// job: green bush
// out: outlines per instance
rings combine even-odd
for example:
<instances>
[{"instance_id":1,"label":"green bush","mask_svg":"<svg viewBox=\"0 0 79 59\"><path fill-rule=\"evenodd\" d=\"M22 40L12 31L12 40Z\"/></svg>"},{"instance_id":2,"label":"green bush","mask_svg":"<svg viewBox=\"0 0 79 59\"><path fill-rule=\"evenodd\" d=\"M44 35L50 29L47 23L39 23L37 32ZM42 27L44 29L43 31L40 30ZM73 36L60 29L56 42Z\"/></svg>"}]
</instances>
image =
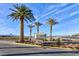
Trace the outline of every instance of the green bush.
<instances>
[{"instance_id":1,"label":"green bush","mask_svg":"<svg viewBox=\"0 0 79 59\"><path fill-rule=\"evenodd\" d=\"M53 38L52 41L56 41L57 40Z\"/></svg>"},{"instance_id":2,"label":"green bush","mask_svg":"<svg viewBox=\"0 0 79 59\"><path fill-rule=\"evenodd\" d=\"M58 38L57 41L57 46L60 46L61 44L60 38Z\"/></svg>"}]
</instances>

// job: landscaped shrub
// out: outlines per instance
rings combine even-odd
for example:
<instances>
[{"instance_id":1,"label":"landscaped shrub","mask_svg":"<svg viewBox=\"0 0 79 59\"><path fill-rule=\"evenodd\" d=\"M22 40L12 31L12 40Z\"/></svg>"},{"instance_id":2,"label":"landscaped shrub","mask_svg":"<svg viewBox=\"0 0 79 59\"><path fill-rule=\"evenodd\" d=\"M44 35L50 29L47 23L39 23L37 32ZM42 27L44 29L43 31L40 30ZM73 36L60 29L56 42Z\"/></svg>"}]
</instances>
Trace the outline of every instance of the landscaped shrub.
<instances>
[{"instance_id":1,"label":"landscaped shrub","mask_svg":"<svg viewBox=\"0 0 79 59\"><path fill-rule=\"evenodd\" d=\"M48 41L45 37L44 41Z\"/></svg>"},{"instance_id":2,"label":"landscaped shrub","mask_svg":"<svg viewBox=\"0 0 79 59\"><path fill-rule=\"evenodd\" d=\"M52 41L56 41L55 37L54 39L53 37Z\"/></svg>"}]
</instances>

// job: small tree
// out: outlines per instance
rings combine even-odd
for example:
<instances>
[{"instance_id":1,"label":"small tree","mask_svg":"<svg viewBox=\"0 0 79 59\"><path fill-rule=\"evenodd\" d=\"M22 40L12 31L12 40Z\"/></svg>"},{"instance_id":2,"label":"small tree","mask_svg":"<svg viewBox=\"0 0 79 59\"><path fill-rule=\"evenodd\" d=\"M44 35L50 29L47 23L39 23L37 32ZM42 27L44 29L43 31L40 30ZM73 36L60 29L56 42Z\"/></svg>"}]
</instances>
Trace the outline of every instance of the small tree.
<instances>
[{"instance_id":1,"label":"small tree","mask_svg":"<svg viewBox=\"0 0 79 59\"><path fill-rule=\"evenodd\" d=\"M57 46L59 47L61 44L60 38L58 38L57 41Z\"/></svg>"}]
</instances>

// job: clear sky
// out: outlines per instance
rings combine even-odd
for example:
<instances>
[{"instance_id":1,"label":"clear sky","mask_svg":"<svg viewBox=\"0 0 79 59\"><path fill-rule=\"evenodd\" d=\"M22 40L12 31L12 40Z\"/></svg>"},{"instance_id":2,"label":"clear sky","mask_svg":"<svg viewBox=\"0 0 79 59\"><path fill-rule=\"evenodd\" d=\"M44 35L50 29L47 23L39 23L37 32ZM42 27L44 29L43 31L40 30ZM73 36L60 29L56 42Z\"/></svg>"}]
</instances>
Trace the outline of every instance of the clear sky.
<instances>
[{"instance_id":1,"label":"clear sky","mask_svg":"<svg viewBox=\"0 0 79 59\"><path fill-rule=\"evenodd\" d=\"M34 14L34 15L36 19L36 21L38 21L44 24L50 17L55 19L60 23L54 26L53 27L53 33L51 34L56 35L69 35L79 33L79 4L63 4L65 3L61 4L49 3L50 4L46 3L39 3L35 4L37 3L33 4L29 3L28 4L24 4L31 9L33 14ZM4 3L0 4L0 35L9 34L11 33L15 35L19 35L19 29L20 31L19 24L19 20L17 21L12 22L12 20L7 18L7 15L11 13L11 10L10 12L9 8L13 8L13 5L12 7L13 4L2 4ZM47 34L48 36L49 34L49 26L45 24L46 25L42 25L40 28L40 32L43 32ZM29 33L29 28L27 27L28 23L25 22L24 29L25 36L26 34L28 37ZM32 35L33 34L36 33L36 29L34 26L33 31Z\"/></svg>"}]
</instances>

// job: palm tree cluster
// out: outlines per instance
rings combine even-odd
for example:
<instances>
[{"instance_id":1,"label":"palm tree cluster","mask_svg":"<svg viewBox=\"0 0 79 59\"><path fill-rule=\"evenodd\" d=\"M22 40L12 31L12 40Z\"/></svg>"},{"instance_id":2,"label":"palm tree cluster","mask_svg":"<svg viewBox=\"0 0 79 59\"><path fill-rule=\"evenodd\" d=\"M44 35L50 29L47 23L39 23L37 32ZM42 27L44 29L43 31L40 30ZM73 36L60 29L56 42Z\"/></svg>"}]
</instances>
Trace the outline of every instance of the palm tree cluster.
<instances>
[{"instance_id":1,"label":"palm tree cluster","mask_svg":"<svg viewBox=\"0 0 79 59\"><path fill-rule=\"evenodd\" d=\"M13 5L14 8L12 9L11 7L10 9L12 12L7 16L10 18L14 21L16 20L20 20L20 31L19 42L24 43L25 42L24 39L24 21L29 22L27 21L33 22L31 21L35 21L35 19L33 15L32 10L31 10L23 4L21 5L15 4L17 5ZM58 22L51 18L47 21L47 24L51 25L50 26L50 41L52 38L52 26L58 23ZM37 33L39 33L39 27L43 24L39 22L36 22L34 23L37 29ZM28 27L29 27L30 35L29 39L31 40L31 39L32 33L31 35L32 31L32 28L35 26L31 24L29 24Z\"/></svg>"}]
</instances>

